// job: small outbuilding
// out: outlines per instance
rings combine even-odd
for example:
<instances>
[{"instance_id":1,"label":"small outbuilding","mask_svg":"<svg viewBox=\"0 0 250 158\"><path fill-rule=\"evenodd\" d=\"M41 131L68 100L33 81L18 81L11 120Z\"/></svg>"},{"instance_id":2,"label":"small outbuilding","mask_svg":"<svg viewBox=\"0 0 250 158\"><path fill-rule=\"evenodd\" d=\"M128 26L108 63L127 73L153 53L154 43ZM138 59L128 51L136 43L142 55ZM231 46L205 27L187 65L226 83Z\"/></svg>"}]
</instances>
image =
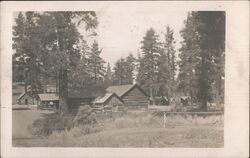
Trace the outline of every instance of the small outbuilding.
<instances>
[{"instance_id":1,"label":"small outbuilding","mask_svg":"<svg viewBox=\"0 0 250 158\"><path fill-rule=\"evenodd\" d=\"M19 96L17 99L18 104L21 105L33 105L34 104L34 100L35 100L29 93L25 92L24 92L20 95Z\"/></svg>"},{"instance_id":2,"label":"small outbuilding","mask_svg":"<svg viewBox=\"0 0 250 158\"><path fill-rule=\"evenodd\" d=\"M150 99L150 105L163 105L161 106L169 105L169 101L167 97L165 96L158 96L154 97L154 101L153 99Z\"/></svg>"},{"instance_id":3,"label":"small outbuilding","mask_svg":"<svg viewBox=\"0 0 250 158\"><path fill-rule=\"evenodd\" d=\"M59 103L59 98L58 94L54 93L46 93L42 94L38 94L37 105L38 105L38 109L58 109Z\"/></svg>"},{"instance_id":4,"label":"small outbuilding","mask_svg":"<svg viewBox=\"0 0 250 158\"><path fill-rule=\"evenodd\" d=\"M123 104L124 106L123 102L117 94L113 93L106 93L104 96L96 98L94 102L93 103L94 107L98 107L103 109L107 108L111 108L113 112L114 111L119 111L123 109Z\"/></svg>"},{"instance_id":5,"label":"small outbuilding","mask_svg":"<svg viewBox=\"0 0 250 158\"><path fill-rule=\"evenodd\" d=\"M187 96L181 96L180 99L181 104L184 105L190 105L191 101L191 97Z\"/></svg>"},{"instance_id":6,"label":"small outbuilding","mask_svg":"<svg viewBox=\"0 0 250 158\"><path fill-rule=\"evenodd\" d=\"M136 84L131 84L129 85L121 85L108 87L106 90L107 92L111 92L117 94L117 96L119 96L123 102L125 106L130 107L146 107L148 106L149 98L145 91Z\"/></svg>"}]
</instances>

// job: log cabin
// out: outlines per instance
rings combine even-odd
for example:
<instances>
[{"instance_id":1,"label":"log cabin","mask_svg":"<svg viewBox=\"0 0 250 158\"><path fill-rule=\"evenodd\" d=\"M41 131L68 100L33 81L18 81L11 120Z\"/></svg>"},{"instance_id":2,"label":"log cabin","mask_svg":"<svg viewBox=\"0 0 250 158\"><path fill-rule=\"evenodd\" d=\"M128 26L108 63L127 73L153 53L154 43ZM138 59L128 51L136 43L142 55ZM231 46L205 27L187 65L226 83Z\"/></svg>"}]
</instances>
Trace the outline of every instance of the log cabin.
<instances>
[{"instance_id":1,"label":"log cabin","mask_svg":"<svg viewBox=\"0 0 250 158\"><path fill-rule=\"evenodd\" d=\"M116 93L107 93L103 96L101 96L95 99L94 103L93 101L93 105L95 108L99 108L103 110L107 109L111 109L113 111L121 111L123 110L123 106L124 106L123 102L120 98Z\"/></svg>"},{"instance_id":2,"label":"log cabin","mask_svg":"<svg viewBox=\"0 0 250 158\"><path fill-rule=\"evenodd\" d=\"M59 102L59 98L58 94L54 93L45 93L43 94L38 94L37 103L37 108L40 109L51 109L58 110Z\"/></svg>"},{"instance_id":3,"label":"log cabin","mask_svg":"<svg viewBox=\"0 0 250 158\"><path fill-rule=\"evenodd\" d=\"M128 85L125 85L111 86L106 89L107 92L111 92L117 94L117 96L119 96L123 102L125 106L125 107L134 108L142 107L147 108L149 102L149 98L145 91L142 89L136 84L132 84Z\"/></svg>"},{"instance_id":4,"label":"log cabin","mask_svg":"<svg viewBox=\"0 0 250 158\"><path fill-rule=\"evenodd\" d=\"M91 106L93 102L97 97L102 96L106 93L105 89L101 86L84 86L82 87L70 87L68 90L68 97L67 99L69 107L70 112L75 113L78 111L79 107L80 106L89 105Z\"/></svg>"},{"instance_id":5,"label":"log cabin","mask_svg":"<svg viewBox=\"0 0 250 158\"><path fill-rule=\"evenodd\" d=\"M20 105L33 105L34 103L35 98L31 96L31 94L27 92L23 92L17 99L17 103Z\"/></svg>"}]
</instances>

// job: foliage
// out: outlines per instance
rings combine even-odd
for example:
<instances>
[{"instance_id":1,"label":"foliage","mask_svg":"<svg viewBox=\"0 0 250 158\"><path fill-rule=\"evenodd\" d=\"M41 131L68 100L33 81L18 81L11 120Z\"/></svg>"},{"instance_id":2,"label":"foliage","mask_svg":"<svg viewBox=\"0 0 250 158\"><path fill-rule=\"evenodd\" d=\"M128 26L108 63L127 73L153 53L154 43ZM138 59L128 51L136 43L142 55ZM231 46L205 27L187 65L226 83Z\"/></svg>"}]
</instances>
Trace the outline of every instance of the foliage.
<instances>
[{"instance_id":1,"label":"foliage","mask_svg":"<svg viewBox=\"0 0 250 158\"><path fill-rule=\"evenodd\" d=\"M135 63L135 59L133 55L131 54L130 54L124 59L125 58L120 58L115 64L113 76L113 84L115 85L132 84L133 84L134 78Z\"/></svg>"},{"instance_id":2,"label":"foliage","mask_svg":"<svg viewBox=\"0 0 250 158\"><path fill-rule=\"evenodd\" d=\"M175 85L176 63L175 54L176 52L174 48L175 41L173 35L173 31L168 25L166 28L165 39L165 40L163 43L163 47L161 51L159 62L158 73L158 88L157 95L160 96L167 96L167 98L175 97L174 96L175 91L176 83Z\"/></svg>"},{"instance_id":3,"label":"foliage","mask_svg":"<svg viewBox=\"0 0 250 158\"><path fill-rule=\"evenodd\" d=\"M58 132L67 131L80 126L85 130L85 133L89 133L92 126L97 123L96 117L89 106L84 106L86 107L81 108L77 114L76 116L71 114L66 114L54 113L48 114L43 118L39 119L34 122L30 128L30 130L34 135L47 137L51 135L54 132Z\"/></svg>"},{"instance_id":4,"label":"foliage","mask_svg":"<svg viewBox=\"0 0 250 158\"><path fill-rule=\"evenodd\" d=\"M224 74L224 62L225 40L225 12L190 12L185 23L185 28L181 32L183 39L180 57L181 60L179 64L180 72L178 77L179 87L184 93L184 94L192 97L192 99L200 101L202 106L203 110L207 111L207 102L212 100L212 95L215 91L217 96L223 96L224 84L223 86Z\"/></svg>"},{"instance_id":5,"label":"foliage","mask_svg":"<svg viewBox=\"0 0 250 158\"><path fill-rule=\"evenodd\" d=\"M91 78L92 79L93 79L95 83L96 83L101 80L102 82L105 75L104 61L100 56L100 55L102 51L102 50L99 49L98 43L99 42L95 41L94 42L92 45L90 53L88 60L88 65L90 69L89 71Z\"/></svg>"},{"instance_id":6,"label":"foliage","mask_svg":"<svg viewBox=\"0 0 250 158\"><path fill-rule=\"evenodd\" d=\"M36 120L32 125L30 128L31 133L38 136L44 136L46 137L52 134L53 131L57 131L70 130L68 129L72 128L72 122L74 118L74 116L69 114L66 114L62 115L58 113L54 113L52 114L47 114L44 118Z\"/></svg>"},{"instance_id":7,"label":"foliage","mask_svg":"<svg viewBox=\"0 0 250 158\"><path fill-rule=\"evenodd\" d=\"M97 24L97 18L95 12L89 11L84 11L62 12L25 12L25 17L21 11L16 19L16 24L13 29L13 42L14 40L13 48L16 52L13 56L13 61L19 61L12 63L17 65L14 67L14 74L18 69L22 68L26 76L17 75L17 78L24 79L26 84L31 84L33 89L39 84L40 76L53 76L54 78L59 80L59 100L60 108L63 112L67 112L67 100L68 70L75 70L75 68L78 63L81 56L81 51L78 46L81 41L82 37L78 31L77 26L84 24L85 29L88 30L96 28Z\"/></svg>"},{"instance_id":8,"label":"foliage","mask_svg":"<svg viewBox=\"0 0 250 158\"><path fill-rule=\"evenodd\" d=\"M152 27L146 33L146 34L143 38L141 49L142 49L142 57L140 60L140 66L137 79L138 83L143 87L150 96L152 98L156 94L155 90L157 85L157 81L158 65L160 53L160 49L159 45L158 36Z\"/></svg>"},{"instance_id":9,"label":"foliage","mask_svg":"<svg viewBox=\"0 0 250 158\"><path fill-rule=\"evenodd\" d=\"M106 73L105 74L104 83L105 87L110 87L108 86L112 85L112 73L110 63L107 63Z\"/></svg>"},{"instance_id":10,"label":"foliage","mask_svg":"<svg viewBox=\"0 0 250 158\"><path fill-rule=\"evenodd\" d=\"M156 96L166 96L169 98L174 96L175 88L176 61L175 56L175 52L174 45L175 41L173 37L173 31L168 25L166 28L165 40L164 42L160 42L156 33L152 28L149 29L143 39L142 44L141 51L142 49L142 55L138 54L138 63L139 61L138 67L137 82L147 91L151 98L153 98Z\"/></svg>"}]
</instances>

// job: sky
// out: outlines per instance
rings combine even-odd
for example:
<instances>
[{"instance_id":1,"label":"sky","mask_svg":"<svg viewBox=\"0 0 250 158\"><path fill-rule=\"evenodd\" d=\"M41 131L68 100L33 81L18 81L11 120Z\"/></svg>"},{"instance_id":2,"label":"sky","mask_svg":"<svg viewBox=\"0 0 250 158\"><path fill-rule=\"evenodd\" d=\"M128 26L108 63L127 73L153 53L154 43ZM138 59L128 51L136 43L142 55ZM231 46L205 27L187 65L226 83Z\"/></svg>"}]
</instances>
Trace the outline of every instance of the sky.
<instances>
[{"instance_id":1,"label":"sky","mask_svg":"<svg viewBox=\"0 0 250 158\"><path fill-rule=\"evenodd\" d=\"M79 27L79 32L83 33L87 39L89 44L93 42L93 40L97 40L102 51L101 56L105 61L110 63L111 67L113 67L116 61L123 57L127 57L131 53L137 58L137 52L140 51L141 46L141 42L146 33L146 31L152 27L160 37L160 40L164 41L164 34L166 30L166 26L169 25L174 31L174 37L176 41L175 47L178 55L178 48L180 48L180 43L182 39L180 35L180 30L184 28L184 21L187 17L187 11L183 11L179 9L167 9L163 7L154 7L154 9L150 8L147 6L114 6L107 5L102 8L96 11L98 19L98 26L95 32L97 32L97 36L88 36L92 33L90 32L86 34L84 26ZM14 18L17 17L17 11L15 15L14 13Z\"/></svg>"},{"instance_id":2,"label":"sky","mask_svg":"<svg viewBox=\"0 0 250 158\"><path fill-rule=\"evenodd\" d=\"M180 46L180 42L182 39L180 35L180 30L184 28L184 21L187 17L187 11L170 12L164 11L159 10L154 12L149 12L146 10L140 10L132 9L128 11L121 10L117 11L108 10L97 12L98 21L99 23L98 27L96 31L98 35L94 38L98 41L99 45L102 50L101 56L105 61L110 63L112 67L117 60L122 57L126 57L130 52L137 58L137 51L140 51L141 43L140 43L145 35L147 30L152 27L160 37L163 41L166 28L168 24L174 31L174 37L176 40L176 44L175 48L178 49Z\"/></svg>"}]
</instances>

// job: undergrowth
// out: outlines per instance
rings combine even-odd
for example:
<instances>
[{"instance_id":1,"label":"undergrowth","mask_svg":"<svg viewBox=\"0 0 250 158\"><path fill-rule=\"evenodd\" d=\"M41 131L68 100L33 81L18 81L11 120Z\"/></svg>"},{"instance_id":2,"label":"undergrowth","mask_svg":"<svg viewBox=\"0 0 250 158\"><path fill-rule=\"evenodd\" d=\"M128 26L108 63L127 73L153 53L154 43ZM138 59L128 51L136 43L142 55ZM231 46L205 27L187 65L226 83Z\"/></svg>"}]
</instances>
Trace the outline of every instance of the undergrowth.
<instances>
[{"instance_id":1,"label":"undergrowth","mask_svg":"<svg viewBox=\"0 0 250 158\"><path fill-rule=\"evenodd\" d=\"M155 112L141 111L143 112L132 112L134 111L119 113L94 113L89 106L85 106L80 108L76 116L68 114L61 115L58 113L51 114L47 114L45 117L34 122L30 129L34 135L48 137L54 139L61 138L74 137L78 137L80 136L107 130L113 130L125 128L162 128L164 123L163 115ZM222 124L223 120L221 116L208 116L204 117L187 115L168 115L165 120L165 127L178 125L197 124Z\"/></svg>"}]
</instances>

